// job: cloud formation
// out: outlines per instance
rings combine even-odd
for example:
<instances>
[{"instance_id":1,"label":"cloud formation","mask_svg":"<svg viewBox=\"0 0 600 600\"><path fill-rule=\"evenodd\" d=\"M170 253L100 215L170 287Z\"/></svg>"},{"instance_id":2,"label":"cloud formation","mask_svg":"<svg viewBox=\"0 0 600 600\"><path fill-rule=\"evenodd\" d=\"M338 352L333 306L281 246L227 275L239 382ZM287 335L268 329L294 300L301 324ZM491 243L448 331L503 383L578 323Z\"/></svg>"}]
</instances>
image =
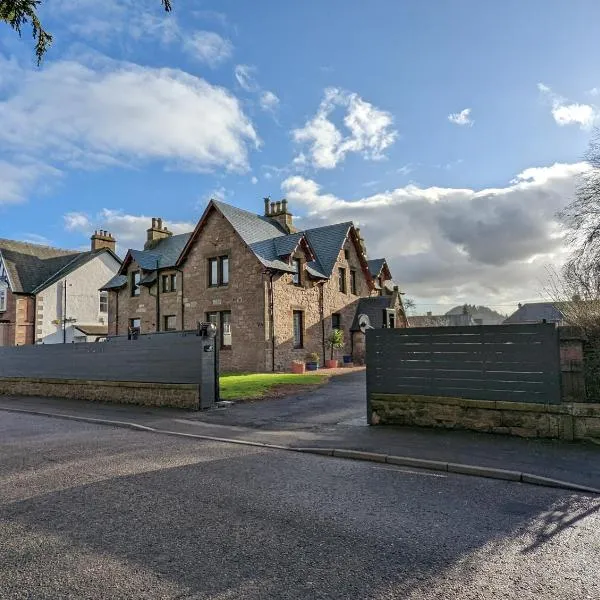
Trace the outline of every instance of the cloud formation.
<instances>
[{"instance_id":1,"label":"cloud formation","mask_svg":"<svg viewBox=\"0 0 600 600\"><path fill-rule=\"evenodd\" d=\"M245 91L250 93L257 94L258 98L258 104L263 111L270 113L275 114L280 104L280 99L274 92L264 89L258 82L256 76L258 70L255 66L240 64L234 68L234 76L239 86Z\"/></svg>"},{"instance_id":2,"label":"cloud formation","mask_svg":"<svg viewBox=\"0 0 600 600\"><path fill-rule=\"evenodd\" d=\"M214 68L218 66L231 57L233 53L233 46L230 41L225 39L215 32L205 31L196 31L186 40L185 47L188 52L193 58Z\"/></svg>"},{"instance_id":3,"label":"cloud formation","mask_svg":"<svg viewBox=\"0 0 600 600\"><path fill-rule=\"evenodd\" d=\"M302 148L300 155L303 164L308 161L313 167L321 169L333 169L350 153L360 154L364 159L378 160L384 157L384 152L397 139L397 132L393 128L393 120L391 114L379 109L362 99L359 95L336 88L327 88L322 101L315 116L308 120L303 127L292 131L293 138ZM344 111L343 123L348 132L342 133L330 118L337 107Z\"/></svg>"},{"instance_id":4,"label":"cloud formation","mask_svg":"<svg viewBox=\"0 0 600 600\"><path fill-rule=\"evenodd\" d=\"M257 133L236 97L223 88L212 85L203 79L176 69L142 67L131 63L100 60L88 65L72 61L51 62L44 70L15 69L13 64L0 58L0 72L7 63L12 77L1 81L6 91L0 104L0 146L5 152L26 154L41 161L52 159L54 164L86 168L110 165L135 165L150 161L158 161L173 168L203 171L222 168L232 171L247 171L249 150L260 145Z\"/></svg>"},{"instance_id":5,"label":"cloud formation","mask_svg":"<svg viewBox=\"0 0 600 600\"><path fill-rule=\"evenodd\" d=\"M512 302L539 297L548 264L557 265L563 259L562 236L555 214L571 199L577 176L587 168L584 162L526 169L505 187L479 190L431 187L426 188L410 185L352 200L347 200L326 192L313 180L297 176L287 178L281 186L291 205L304 208L308 214L303 220L303 226L351 220L361 225L370 258L385 256L391 264L394 276L408 295L437 302Z\"/></svg>"},{"instance_id":6,"label":"cloud formation","mask_svg":"<svg viewBox=\"0 0 600 600\"><path fill-rule=\"evenodd\" d=\"M146 238L146 231L151 225L152 216L127 214L119 210L105 208L97 213L91 214L80 212L70 212L63 216L65 227L68 231L79 232L88 236L94 229L102 229L110 231L116 239L121 254L125 253L128 248L142 248ZM196 224L188 222L174 222L164 218L164 225L175 234L191 232Z\"/></svg>"},{"instance_id":7,"label":"cloud formation","mask_svg":"<svg viewBox=\"0 0 600 600\"><path fill-rule=\"evenodd\" d=\"M471 126L475 123L470 117L472 108L466 108L457 113L452 113L448 115L448 120L452 123L461 126Z\"/></svg>"},{"instance_id":8,"label":"cloud formation","mask_svg":"<svg viewBox=\"0 0 600 600\"><path fill-rule=\"evenodd\" d=\"M597 107L591 104L572 103L554 92L550 87L542 83L538 83L537 87L544 97L550 101L551 105L551 113L556 123L560 126L577 125L583 130L589 130L597 123L600 114ZM596 88L590 90L590 94L595 95Z\"/></svg>"},{"instance_id":9,"label":"cloud formation","mask_svg":"<svg viewBox=\"0 0 600 600\"><path fill-rule=\"evenodd\" d=\"M31 190L45 180L47 187L50 181L59 176L60 172L56 169L42 163L33 161L21 162L10 162L0 159L0 204L5 204L16 203L24 201Z\"/></svg>"}]
</instances>

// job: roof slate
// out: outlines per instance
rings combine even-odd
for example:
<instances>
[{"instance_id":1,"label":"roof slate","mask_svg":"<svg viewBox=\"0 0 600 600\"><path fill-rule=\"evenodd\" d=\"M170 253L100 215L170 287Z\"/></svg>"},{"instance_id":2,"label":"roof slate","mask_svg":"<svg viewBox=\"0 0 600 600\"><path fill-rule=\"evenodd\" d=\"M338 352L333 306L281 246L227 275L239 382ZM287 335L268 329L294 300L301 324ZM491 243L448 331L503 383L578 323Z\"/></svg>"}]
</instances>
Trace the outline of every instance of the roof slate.
<instances>
[{"instance_id":1,"label":"roof slate","mask_svg":"<svg viewBox=\"0 0 600 600\"><path fill-rule=\"evenodd\" d=\"M358 318L362 313L368 316L372 327L378 329L383 328L384 322L384 310L392 307L393 296L376 296L375 297L361 298L359 300L354 318L350 330L353 331L359 331Z\"/></svg>"},{"instance_id":2,"label":"roof slate","mask_svg":"<svg viewBox=\"0 0 600 600\"><path fill-rule=\"evenodd\" d=\"M119 289L125 286L128 282L127 276L118 274L112 278L100 289L101 291L114 290Z\"/></svg>"},{"instance_id":3,"label":"roof slate","mask_svg":"<svg viewBox=\"0 0 600 600\"><path fill-rule=\"evenodd\" d=\"M0 252L11 282L13 292L18 293L32 294L40 291L84 264L96 256L109 250L105 249L94 251L80 252L55 248L11 240L0 239Z\"/></svg>"},{"instance_id":4,"label":"roof slate","mask_svg":"<svg viewBox=\"0 0 600 600\"><path fill-rule=\"evenodd\" d=\"M372 259L367 261L369 270L373 277L377 277L386 261L385 258L380 258L376 259Z\"/></svg>"},{"instance_id":5,"label":"roof slate","mask_svg":"<svg viewBox=\"0 0 600 600\"><path fill-rule=\"evenodd\" d=\"M545 321L551 323L561 322L564 318L560 310L556 307L555 303L549 302L540 302L538 303L528 303L524 304L516 311L506 319L504 320L503 324L537 323Z\"/></svg>"}]
</instances>

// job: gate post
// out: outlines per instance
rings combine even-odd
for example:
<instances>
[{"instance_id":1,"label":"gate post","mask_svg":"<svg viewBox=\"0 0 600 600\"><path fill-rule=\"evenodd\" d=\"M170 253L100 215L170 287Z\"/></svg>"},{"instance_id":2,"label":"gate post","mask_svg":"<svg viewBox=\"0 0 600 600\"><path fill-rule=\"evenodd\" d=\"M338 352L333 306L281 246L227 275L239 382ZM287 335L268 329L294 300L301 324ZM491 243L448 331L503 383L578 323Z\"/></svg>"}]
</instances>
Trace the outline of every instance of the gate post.
<instances>
[{"instance_id":1,"label":"gate post","mask_svg":"<svg viewBox=\"0 0 600 600\"><path fill-rule=\"evenodd\" d=\"M213 323L204 323L198 322L197 335L201 337L202 351L200 369L200 377L199 392L200 396L199 409L202 410L212 408L219 397L218 340L216 339L217 329Z\"/></svg>"}]
</instances>

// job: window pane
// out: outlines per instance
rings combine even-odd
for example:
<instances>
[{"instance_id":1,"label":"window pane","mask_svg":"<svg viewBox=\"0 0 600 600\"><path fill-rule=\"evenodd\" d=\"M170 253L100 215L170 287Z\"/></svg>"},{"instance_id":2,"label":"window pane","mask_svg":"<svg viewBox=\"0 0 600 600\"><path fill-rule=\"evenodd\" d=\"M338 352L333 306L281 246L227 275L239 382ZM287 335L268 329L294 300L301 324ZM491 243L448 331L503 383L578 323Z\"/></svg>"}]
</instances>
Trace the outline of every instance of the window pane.
<instances>
[{"instance_id":1,"label":"window pane","mask_svg":"<svg viewBox=\"0 0 600 600\"><path fill-rule=\"evenodd\" d=\"M303 348L303 315L301 311L293 311L293 340L294 348Z\"/></svg>"},{"instance_id":2,"label":"window pane","mask_svg":"<svg viewBox=\"0 0 600 600\"><path fill-rule=\"evenodd\" d=\"M165 324L165 328L164 326L165 331L172 331L176 329L176 316L174 315L168 315L164 317Z\"/></svg>"},{"instance_id":3,"label":"window pane","mask_svg":"<svg viewBox=\"0 0 600 600\"><path fill-rule=\"evenodd\" d=\"M171 291L176 291L177 289L177 274L171 274L170 277L170 287Z\"/></svg>"},{"instance_id":4,"label":"window pane","mask_svg":"<svg viewBox=\"0 0 600 600\"><path fill-rule=\"evenodd\" d=\"M134 319L130 319L130 327L139 330L141 327L141 322L140 318L132 318Z\"/></svg>"},{"instance_id":5,"label":"window pane","mask_svg":"<svg viewBox=\"0 0 600 600\"><path fill-rule=\"evenodd\" d=\"M227 285L229 282L229 258L226 256L221 257L221 278L220 285Z\"/></svg>"},{"instance_id":6,"label":"window pane","mask_svg":"<svg viewBox=\"0 0 600 600\"><path fill-rule=\"evenodd\" d=\"M169 284L169 276L167 275L163 275L162 278L162 291L164 292L168 292L170 291Z\"/></svg>"},{"instance_id":7,"label":"window pane","mask_svg":"<svg viewBox=\"0 0 600 600\"><path fill-rule=\"evenodd\" d=\"M217 326L218 326L218 313L216 312L208 312L206 316L207 321Z\"/></svg>"},{"instance_id":8,"label":"window pane","mask_svg":"<svg viewBox=\"0 0 600 600\"><path fill-rule=\"evenodd\" d=\"M140 292L139 284L140 280L140 274L139 270L131 273L131 280L130 284L131 288L131 295L134 296L139 296Z\"/></svg>"},{"instance_id":9,"label":"window pane","mask_svg":"<svg viewBox=\"0 0 600 600\"><path fill-rule=\"evenodd\" d=\"M293 283L296 285L300 285L300 271L301 261L298 259L294 259L293 262L293 266L295 270L293 276Z\"/></svg>"},{"instance_id":10,"label":"window pane","mask_svg":"<svg viewBox=\"0 0 600 600\"><path fill-rule=\"evenodd\" d=\"M341 329L341 316L339 313L336 313L332 314L332 329Z\"/></svg>"},{"instance_id":11,"label":"window pane","mask_svg":"<svg viewBox=\"0 0 600 600\"><path fill-rule=\"evenodd\" d=\"M209 260L209 286L218 286L218 260L215 258Z\"/></svg>"},{"instance_id":12,"label":"window pane","mask_svg":"<svg viewBox=\"0 0 600 600\"><path fill-rule=\"evenodd\" d=\"M228 310L221 313L222 330L222 334L221 338L223 347L229 347L232 345L231 324L231 314Z\"/></svg>"},{"instance_id":13,"label":"window pane","mask_svg":"<svg viewBox=\"0 0 600 600\"><path fill-rule=\"evenodd\" d=\"M356 271L352 270L350 272L351 292L352 294L357 295L357 288Z\"/></svg>"},{"instance_id":14,"label":"window pane","mask_svg":"<svg viewBox=\"0 0 600 600\"><path fill-rule=\"evenodd\" d=\"M346 290L346 269L342 268L338 268L339 286L339 291L345 294Z\"/></svg>"},{"instance_id":15,"label":"window pane","mask_svg":"<svg viewBox=\"0 0 600 600\"><path fill-rule=\"evenodd\" d=\"M100 292L100 296L99 307L100 312L104 313L108 312L108 292Z\"/></svg>"}]
</instances>

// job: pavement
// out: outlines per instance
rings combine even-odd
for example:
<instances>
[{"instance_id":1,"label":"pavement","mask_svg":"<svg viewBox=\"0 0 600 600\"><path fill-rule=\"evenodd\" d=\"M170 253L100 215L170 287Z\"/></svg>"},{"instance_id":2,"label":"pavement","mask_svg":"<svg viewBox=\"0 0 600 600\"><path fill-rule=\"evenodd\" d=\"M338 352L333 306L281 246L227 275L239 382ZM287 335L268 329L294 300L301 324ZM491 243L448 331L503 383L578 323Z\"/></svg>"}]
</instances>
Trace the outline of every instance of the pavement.
<instances>
[{"instance_id":1,"label":"pavement","mask_svg":"<svg viewBox=\"0 0 600 600\"><path fill-rule=\"evenodd\" d=\"M385 426L369 427L366 422L365 393L365 373L361 371L331 378L329 383L315 390L284 398L238 403L226 408L200 412L106 404L43 398L0 398L0 408L14 408L136 423L157 429L190 434L287 446L348 449L453 463L476 465L488 468L518 471L600 489L600 447L591 443L528 439L466 431Z\"/></svg>"},{"instance_id":2,"label":"pavement","mask_svg":"<svg viewBox=\"0 0 600 600\"><path fill-rule=\"evenodd\" d=\"M511 482L438 473L261 448L175 437L38 416L1 412L0 425L0 598L9 600L120 599L209 600L300 599L446 600L450 599L563 600L600 598L598 535L600 528L600 500L596 497Z\"/></svg>"}]
</instances>

